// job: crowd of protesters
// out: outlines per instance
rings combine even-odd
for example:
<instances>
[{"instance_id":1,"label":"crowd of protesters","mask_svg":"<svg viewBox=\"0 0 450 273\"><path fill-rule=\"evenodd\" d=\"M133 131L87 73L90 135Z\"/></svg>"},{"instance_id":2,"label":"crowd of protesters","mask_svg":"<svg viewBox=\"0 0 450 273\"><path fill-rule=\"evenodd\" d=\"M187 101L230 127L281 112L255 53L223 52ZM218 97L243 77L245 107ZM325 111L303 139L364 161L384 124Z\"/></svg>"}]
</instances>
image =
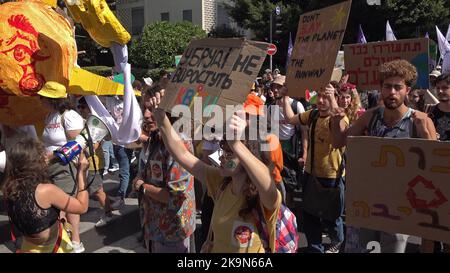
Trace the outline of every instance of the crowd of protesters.
<instances>
[{"instance_id":1,"label":"crowd of protesters","mask_svg":"<svg viewBox=\"0 0 450 273\"><path fill-rule=\"evenodd\" d=\"M408 235L345 227L344 217L345 179L345 149L347 136L364 135L391 138L420 138L444 141L450 141L450 74L442 74L436 70L431 73L432 86L431 90L412 90L418 75L415 67L406 61L398 60L382 64L379 71L380 87L376 96L369 96L369 104L362 104L358 87L348 81L348 76L343 76L340 82L331 82L312 93L314 99L290 98L285 84L286 78L279 70L265 70L261 77L255 80L244 104L244 110L234 114L224 129L246 136L254 121L265 115L271 117L278 113L279 136L261 133L256 141L227 139L213 130L210 136L200 141L193 141L186 136L175 132L172 126L176 121L157 106L168 91L169 73L163 72L158 81L134 82L133 87L141 90L142 134L134 145L126 147L106 140L96 146L94 155L87 160L84 153L66 166L52 158L53 151L78 135L83 128L90 111L85 98L63 99L51 85L39 93L43 105L51 111L46 118L43 136L22 133L24 129L2 126L2 142L8 158L2 184L2 191L11 224L25 237L19 251L26 252L84 252L79 232L80 214L87 212L89 195L95 196L104 210L95 227L115 225L112 211L121 209L127 197L138 198L143 241L147 250L154 253L225 252L276 252L278 214L284 205L295 211L300 232L305 234L309 252L335 253L346 250L350 252L363 252L368 242L379 240L382 252L405 252ZM102 99L117 123L121 124L123 103L117 95ZM103 176L119 170L120 186L115 194L108 196L103 189ZM339 197L335 203L315 198L313 189L316 184L337 190ZM315 215L312 202L323 202L333 207L329 215ZM345 246L345 237L350 233L357 237L363 249L355 249ZM441 250L449 247L437 243L424 241L423 251ZM304 203L299 212L294 209L293 196L300 192ZM202 227L195 233L197 215L201 213ZM269 151L261 149L261 143L267 143L273 148ZM424 96L438 98L432 103L425 103ZM331 244L323 245L323 236L330 237ZM258 228L258 222L264 222L264 231ZM131 169L136 157L137 172ZM200 239L195 239L193 234L199 234ZM215 154L219 160L210 160ZM93 180L87 189L87 182Z\"/></svg>"}]
</instances>

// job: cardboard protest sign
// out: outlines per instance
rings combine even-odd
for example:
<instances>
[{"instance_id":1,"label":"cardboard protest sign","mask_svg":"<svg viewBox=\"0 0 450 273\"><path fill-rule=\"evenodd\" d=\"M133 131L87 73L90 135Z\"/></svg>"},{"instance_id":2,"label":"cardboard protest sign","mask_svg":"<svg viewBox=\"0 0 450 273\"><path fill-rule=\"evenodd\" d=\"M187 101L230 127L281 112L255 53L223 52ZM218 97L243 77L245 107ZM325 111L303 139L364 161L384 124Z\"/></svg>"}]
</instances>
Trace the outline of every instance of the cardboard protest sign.
<instances>
[{"instance_id":1,"label":"cardboard protest sign","mask_svg":"<svg viewBox=\"0 0 450 273\"><path fill-rule=\"evenodd\" d=\"M305 97L305 89L318 90L324 87L330 81L337 55L343 39L349 15L351 5L351 1L347 1L342 3L301 15L300 19L294 49L288 67L287 78L286 83L289 91L289 95L295 97Z\"/></svg>"},{"instance_id":2,"label":"cardboard protest sign","mask_svg":"<svg viewBox=\"0 0 450 273\"><path fill-rule=\"evenodd\" d=\"M344 45L345 66L346 71L349 75L349 82L356 84L359 90L379 90L380 84L378 73L379 66L383 63L399 59L404 59L410 62L416 67L418 74L416 88L428 88L429 82L429 38L420 38L418 39L409 39L393 41L379 42L375 42L364 44L358 44Z\"/></svg>"},{"instance_id":3,"label":"cardboard protest sign","mask_svg":"<svg viewBox=\"0 0 450 273\"><path fill-rule=\"evenodd\" d=\"M170 112L173 106L181 104L189 106L193 111L194 103L194 98L201 97L203 110L209 105L218 105L225 109L226 105L231 105L242 104L245 100L258 73L265 58L268 44L266 43L250 41L243 39L218 39L207 38L192 41L184 52L179 64L166 89L165 95L161 103L160 107Z\"/></svg>"},{"instance_id":4,"label":"cardboard protest sign","mask_svg":"<svg viewBox=\"0 0 450 273\"><path fill-rule=\"evenodd\" d=\"M450 148L448 143L435 141L416 139L397 139L366 137L349 137L347 146L346 183L346 221L349 226L360 227L391 233L400 233L418 236L426 239L450 243L450 179Z\"/></svg>"}]
</instances>

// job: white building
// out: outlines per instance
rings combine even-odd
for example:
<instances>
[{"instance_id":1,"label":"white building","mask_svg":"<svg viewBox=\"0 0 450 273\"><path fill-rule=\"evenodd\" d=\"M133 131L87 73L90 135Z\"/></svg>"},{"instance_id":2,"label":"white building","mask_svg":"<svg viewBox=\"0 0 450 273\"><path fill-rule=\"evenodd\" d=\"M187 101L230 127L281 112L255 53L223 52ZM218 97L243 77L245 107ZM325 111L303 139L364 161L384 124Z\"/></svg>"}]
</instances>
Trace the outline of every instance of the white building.
<instances>
[{"instance_id":1,"label":"white building","mask_svg":"<svg viewBox=\"0 0 450 273\"><path fill-rule=\"evenodd\" d=\"M162 21L176 22L189 21L196 25L200 25L204 30L208 32L216 26L228 25L236 28L236 24L233 23L227 13L222 3L228 0L118 0L116 3L116 10L117 16L123 25L133 36L139 34L145 25L153 22Z\"/></svg>"}]
</instances>

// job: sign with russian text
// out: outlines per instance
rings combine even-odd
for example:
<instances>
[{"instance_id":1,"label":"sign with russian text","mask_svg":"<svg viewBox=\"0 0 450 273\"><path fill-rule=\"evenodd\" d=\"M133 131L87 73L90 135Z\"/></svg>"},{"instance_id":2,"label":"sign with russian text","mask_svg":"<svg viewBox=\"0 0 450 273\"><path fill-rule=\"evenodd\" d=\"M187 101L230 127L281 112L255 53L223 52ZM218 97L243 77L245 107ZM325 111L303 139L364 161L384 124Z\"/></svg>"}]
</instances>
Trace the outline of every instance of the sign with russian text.
<instances>
[{"instance_id":1,"label":"sign with russian text","mask_svg":"<svg viewBox=\"0 0 450 273\"><path fill-rule=\"evenodd\" d=\"M205 107L209 105L218 105L225 109L226 105L234 105L243 103L253 84L265 59L268 47L267 43L251 41L243 39L217 39L207 38L192 41L185 51L168 85L166 93L161 103L161 107L165 110L170 112L173 106L178 105L187 105L192 109L194 106L194 98L202 98L202 107L205 111Z\"/></svg>"},{"instance_id":2,"label":"sign with russian text","mask_svg":"<svg viewBox=\"0 0 450 273\"><path fill-rule=\"evenodd\" d=\"M358 90L379 90L381 86L378 73L380 64L399 59L403 59L409 61L416 67L418 74L416 88L428 88L429 82L429 38L420 38L418 39L410 39L382 42L375 42L363 44L356 44L344 45L344 54L346 71L349 75L349 82L357 85Z\"/></svg>"},{"instance_id":3,"label":"sign with russian text","mask_svg":"<svg viewBox=\"0 0 450 273\"><path fill-rule=\"evenodd\" d=\"M342 3L301 15L298 27L294 49L288 66L287 79L287 84L289 95L293 97L305 97L305 89L318 90L324 87L330 80L346 28L351 5L351 1L347 1Z\"/></svg>"},{"instance_id":4,"label":"sign with russian text","mask_svg":"<svg viewBox=\"0 0 450 273\"><path fill-rule=\"evenodd\" d=\"M349 137L347 148L347 158L346 171L347 175L346 188L346 221L347 225L392 233L398 233L418 236L426 239L450 243L450 146L445 142L417 139L398 139L367 137Z\"/></svg>"}]
</instances>

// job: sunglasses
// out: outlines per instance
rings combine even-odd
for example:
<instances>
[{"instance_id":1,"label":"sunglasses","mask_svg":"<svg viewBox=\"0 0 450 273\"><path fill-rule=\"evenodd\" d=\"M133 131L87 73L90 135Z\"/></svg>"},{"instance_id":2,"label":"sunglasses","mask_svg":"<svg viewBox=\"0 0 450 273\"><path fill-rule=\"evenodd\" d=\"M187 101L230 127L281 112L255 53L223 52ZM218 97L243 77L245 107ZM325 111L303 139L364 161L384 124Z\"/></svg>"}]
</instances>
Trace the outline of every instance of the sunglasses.
<instances>
[{"instance_id":1,"label":"sunglasses","mask_svg":"<svg viewBox=\"0 0 450 273\"><path fill-rule=\"evenodd\" d=\"M83 109L87 108L87 105L85 105L81 104L76 107L79 109Z\"/></svg>"}]
</instances>

